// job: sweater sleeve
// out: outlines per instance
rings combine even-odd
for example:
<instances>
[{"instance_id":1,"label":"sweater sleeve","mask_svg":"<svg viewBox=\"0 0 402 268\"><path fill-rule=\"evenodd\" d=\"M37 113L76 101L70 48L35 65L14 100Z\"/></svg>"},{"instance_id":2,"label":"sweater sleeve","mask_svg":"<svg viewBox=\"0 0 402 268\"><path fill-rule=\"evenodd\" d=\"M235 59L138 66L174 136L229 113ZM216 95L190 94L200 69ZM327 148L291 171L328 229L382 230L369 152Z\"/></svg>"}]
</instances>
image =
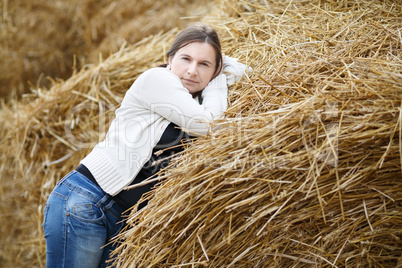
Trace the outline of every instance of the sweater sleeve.
<instances>
[{"instance_id":1,"label":"sweater sleeve","mask_svg":"<svg viewBox=\"0 0 402 268\"><path fill-rule=\"evenodd\" d=\"M204 135L208 133L211 121L221 116L226 109L227 105L227 93L226 76L222 73L211 81L202 92L203 101L200 105L182 84L178 77L168 70L161 68L156 68L151 71L145 73L141 80L139 81L138 86L142 96L143 103L151 112L159 115L194 134Z\"/></svg>"}]
</instances>

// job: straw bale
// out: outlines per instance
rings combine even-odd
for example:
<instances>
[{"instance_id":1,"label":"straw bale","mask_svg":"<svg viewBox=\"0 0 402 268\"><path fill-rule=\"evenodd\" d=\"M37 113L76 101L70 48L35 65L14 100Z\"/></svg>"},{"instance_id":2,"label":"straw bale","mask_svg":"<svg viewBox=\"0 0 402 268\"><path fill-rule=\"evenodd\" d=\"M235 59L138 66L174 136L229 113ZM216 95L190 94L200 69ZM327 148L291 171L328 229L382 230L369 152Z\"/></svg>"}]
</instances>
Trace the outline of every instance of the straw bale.
<instances>
[{"instance_id":1,"label":"straw bale","mask_svg":"<svg viewBox=\"0 0 402 268\"><path fill-rule=\"evenodd\" d=\"M223 45L227 53L253 66L254 73L242 82L232 87L230 93L230 103L225 119L216 122L217 130L208 137L201 138L173 160L173 164L160 175L161 184L146 197L151 202L142 212L134 209L128 220L130 225L115 242L120 242L115 261L121 267L397 267L402 265L402 166L402 114L401 7L393 2L336 1L226 1L226 16L210 19L221 29Z\"/></svg>"}]
</instances>

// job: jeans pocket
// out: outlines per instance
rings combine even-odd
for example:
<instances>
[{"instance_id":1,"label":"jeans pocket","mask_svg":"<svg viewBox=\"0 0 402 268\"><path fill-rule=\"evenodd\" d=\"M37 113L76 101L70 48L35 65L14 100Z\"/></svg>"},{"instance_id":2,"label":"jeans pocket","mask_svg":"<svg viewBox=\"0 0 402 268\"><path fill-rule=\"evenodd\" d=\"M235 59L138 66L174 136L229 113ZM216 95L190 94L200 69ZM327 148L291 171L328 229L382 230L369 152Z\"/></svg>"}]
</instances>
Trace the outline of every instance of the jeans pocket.
<instances>
[{"instance_id":1,"label":"jeans pocket","mask_svg":"<svg viewBox=\"0 0 402 268\"><path fill-rule=\"evenodd\" d=\"M72 208L71 214L75 216L83 219L92 220L96 218L93 206L91 203L81 204L73 205Z\"/></svg>"},{"instance_id":2,"label":"jeans pocket","mask_svg":"<svg viewBox=\"0 0 402 268\"><path fill-rule=\"evenodd\" d=\"M80 203L82 204L77 204L73 205L70 212L69 213L70 216L78 220L88 222L100 222L104 219L104 214L102 210L94 205L90 203Z\"/></svg>"},{"instance_id":3,"label":"jeans pocket","mask_svg":"<svg viewBox=\"0 0 402 268\"><path fill-rule=\"evenodd\" d=\"M67 211L68 215L76 220L83 222L91 222L93 223L102 222L104 218L104 214L102 210L94 204L94 201L90 198L86 197L86 196L76 192L72 191L68 199L67 204Z\"/></svg>"}]
</instances>

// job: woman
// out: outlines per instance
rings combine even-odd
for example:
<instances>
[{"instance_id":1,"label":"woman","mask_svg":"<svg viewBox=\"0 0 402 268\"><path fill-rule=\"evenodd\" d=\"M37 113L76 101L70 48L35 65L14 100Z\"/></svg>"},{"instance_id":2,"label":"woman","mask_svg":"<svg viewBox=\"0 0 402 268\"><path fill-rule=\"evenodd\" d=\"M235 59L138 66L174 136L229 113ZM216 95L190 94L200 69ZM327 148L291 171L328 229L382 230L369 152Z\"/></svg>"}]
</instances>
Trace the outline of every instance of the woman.
<instances>
[{"instance_id":1,"label":"woman","mask_svg":"<svg viewBox=\"0 0 402 268\"><path fill-rule=\"evenodd\" d=\"M152 184L127 190L123 190L128 186L139 182L154 175L165 165L172 154L182 149L181 144L190 139L189 135L204 135L208 133L210 122L220 116L226 110L227 96L227 77L222 71L224 66L219 39L214 29L204 25L189 27L179 33L168 53L168 67L153 68L141 74L127 92L120 107L116 111L116 118L112 121L105 140L96 145L93 149L81 162L78 168L67 175L58 183L51 194L45 207L43 226L47 245L47 267L105 267L113 246L107 242L120 231L124 224L123 213L136 204L142 195L151 189ZM228 57L224 65L238 76L245 70L244 65ZM162 154L155 152L165 149Z\"/></svg>"}]
</instances>

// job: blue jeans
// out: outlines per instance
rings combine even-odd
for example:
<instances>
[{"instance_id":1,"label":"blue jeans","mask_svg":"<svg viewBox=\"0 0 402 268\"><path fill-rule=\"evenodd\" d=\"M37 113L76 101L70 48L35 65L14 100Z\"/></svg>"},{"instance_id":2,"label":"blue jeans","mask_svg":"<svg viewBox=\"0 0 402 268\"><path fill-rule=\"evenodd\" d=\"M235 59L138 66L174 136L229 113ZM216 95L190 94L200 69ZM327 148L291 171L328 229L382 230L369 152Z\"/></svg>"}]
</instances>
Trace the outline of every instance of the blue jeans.
<instances>
[{"instance_id":1,"label":"blue jeans","mask_svg":"<svg viewBox=\"0 0 402 268\"><path fill-rule=\"evenodd\" d=\"M119 233L124 226L122 214L122 209L112 200L111 196L107 194L100 188L80 173L76 171L72 171L59 182L49 197L44 210L44 215L43 226L46 242L47 266L52 268L61 267L69 268L82 267L88 268L95 267L106 267L111 252L116 245L108 243L112 237Z\"/></svg>"}]
</instances>

